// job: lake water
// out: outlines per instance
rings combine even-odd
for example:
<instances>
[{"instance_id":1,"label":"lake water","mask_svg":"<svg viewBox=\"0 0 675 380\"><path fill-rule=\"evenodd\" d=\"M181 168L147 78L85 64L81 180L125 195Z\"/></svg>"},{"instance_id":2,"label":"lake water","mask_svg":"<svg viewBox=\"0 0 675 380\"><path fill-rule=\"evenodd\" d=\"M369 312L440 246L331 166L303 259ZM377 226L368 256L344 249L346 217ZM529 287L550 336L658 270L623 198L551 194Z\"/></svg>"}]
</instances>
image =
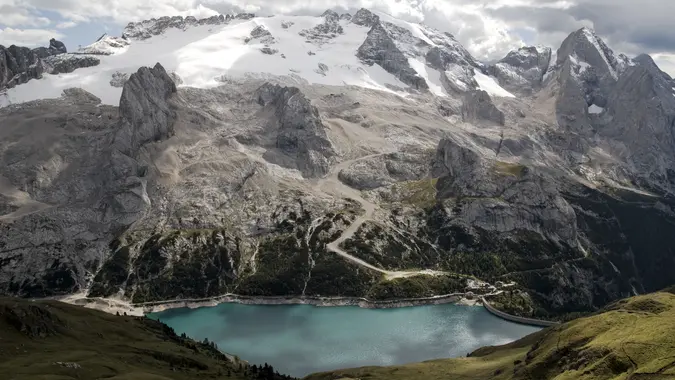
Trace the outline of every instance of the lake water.
<instances>
[{"instance_id":1,"label":"lake water","mask_svg":"<svg viewBox=\"0 0 675 380\"><path fill-rule=\"evenodd\" d=\"M317 307L306 305L261 305L221 304L214 307L173 309L149 315L173 327L178 334L185 333L194 339L215 341L221 350L236 355L252 364L268 363L281 373L301 377L310 373L352 367L401 364L439 358L460 357L479 347L507 343L539 330L539 328L512 323L495 317L480 306L436 305L390 309L364 309L356 307Z\"/></svg>"}]
</instances>

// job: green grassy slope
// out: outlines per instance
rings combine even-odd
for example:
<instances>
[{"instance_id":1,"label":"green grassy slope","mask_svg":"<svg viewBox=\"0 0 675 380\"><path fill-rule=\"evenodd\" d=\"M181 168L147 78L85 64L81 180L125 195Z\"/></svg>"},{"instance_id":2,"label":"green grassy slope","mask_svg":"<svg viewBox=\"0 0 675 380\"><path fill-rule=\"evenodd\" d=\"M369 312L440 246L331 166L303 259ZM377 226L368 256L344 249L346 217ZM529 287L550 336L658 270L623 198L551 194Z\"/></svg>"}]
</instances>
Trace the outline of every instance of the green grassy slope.
<instances>
[{"instance_id":1,"label":"green grassy slope","mask_svg":"<svg viewBox=\"0 0 675 380\"><path fill-rule=\"evenodd\" d=\"M632 380L675 380L675 294L666 291L622 300L610 305L601 312L541 331L505 346L480 348L465 358L438 360L408 365L388 367L369 367L336 371L308 376L307 380L361 379L376 380L420 380L424 379L481 380Z\"/></svg>"},{"instance_id":2,"label":"green grassy slope","mask_svg":"<svg viewBox=\"0 0 675 380\"><path fill-rule=\"evenodd\" d=\"M21 299L0 298L0 379L62 380L71 379L155 380L172 379L283 379L288 377L275 375L273 370L261 375L244 363L234 363L215 348L175 334L171 328L159 322L147 318L116 316L93 310L54 301L41 301L37 302Z\"/></svg>"}]
</instances>

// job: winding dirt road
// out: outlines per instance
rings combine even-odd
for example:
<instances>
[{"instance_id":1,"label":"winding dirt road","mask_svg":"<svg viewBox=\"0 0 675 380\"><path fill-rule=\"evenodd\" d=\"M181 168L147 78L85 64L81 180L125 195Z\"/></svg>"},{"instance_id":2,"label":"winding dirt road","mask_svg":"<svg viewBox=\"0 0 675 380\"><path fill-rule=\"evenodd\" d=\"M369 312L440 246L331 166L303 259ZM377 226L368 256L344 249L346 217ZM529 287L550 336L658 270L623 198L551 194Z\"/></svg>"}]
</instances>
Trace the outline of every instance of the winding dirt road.
<instances>
[{"instance_id":1,"label":"winding dirt road","mask_svg":"<svg viewBox=\"0 0 675 380\"><path fill-rule=\"evenodd\" d=\"M358 202L365 211L362 215L357 218L342 234L339 238L327 245L327 249L359 265L384 274L387 279L390 279L420 275L440 275L445 273L431 270L411 271L389 271L371 264L344 251L340 246L343 242L352 237L363 223L371 219L378 206L362 197L361 191L348 186L342 182L338 178L340 171L347 168L354 163L360 161L388 154L388 152L363 156L355 159L344 161L333 167L329 174L318 181L314 189L335 197L352 199Z\"/></svg>"}]
</instances>

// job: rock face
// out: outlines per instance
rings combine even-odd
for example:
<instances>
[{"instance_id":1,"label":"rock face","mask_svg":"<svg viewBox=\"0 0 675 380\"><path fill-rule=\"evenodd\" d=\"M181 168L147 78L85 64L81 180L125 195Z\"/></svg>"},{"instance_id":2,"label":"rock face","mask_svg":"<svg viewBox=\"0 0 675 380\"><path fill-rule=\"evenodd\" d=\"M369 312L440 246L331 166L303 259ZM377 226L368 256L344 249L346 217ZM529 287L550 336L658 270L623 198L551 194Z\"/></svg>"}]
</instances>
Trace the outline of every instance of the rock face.
<instances>
[{"instance_id":1,"label":"rock face","mask_svg":"<svg viewBox=\"0 0 675 380\"><path fill-rule=\"evenodd\" d=\"M355 24L368 27L372 27L376 25L379 21L379 16L373 14L369 9L362 8L358 11L357 11L351 19L351 22Z\"/></svg>"},{"instance_id":2,"label":"rock face","mask_svg":"<svg viewBox=\"0 0 675 380\"><path fill-rule=\"evenodd\" d=\"M406 57L398 48L382 24L378 22L371 28L365 41L359 48L357 52L357 57L367 64L371 65L377 64L390 73L394 75L402 82L418 90L428 90L428 85L424 79L418 75L416 71L412 69Z\"/></svg>"},{"instance_id":3,"label":"rock face","mask_svg":"<svg viewBox=\"0 0 675 380\"><path fill-rule=\"evenodd\" d=\"M536 47L530 46L521 48L519 50L510 52L507 56L488 68L489 73L497 78L502 86L511 91L530 94L540 89L544 83L544 78L548 71L550 66L555 64L552 49L547 47Z\"/></svg>"},{"instance_id":4,"label":"rock face","mask_svg":"<svg viewBox=\"0 0 675 380\"><path fill-rule=\"evenodd\" d=\"M130 45L130 40L120 37L111 36L104 34L94 43L78 50L79 53L93 55L110 55Z\"/></svg>"},{"instance_id":5,"label":"rock face","mask_svg":"<svg viewBox=\"0 0 675 380\"><path fill-rule=\"evenodd\" d=\"M487 92L480 90L466 93L464 97L462 108L462 117L464 121L473 122L486 121L495 123L503 126L505 122L505 116L493 103L491 98Z\"/></svg>"},{"instance_id":6,"label":"rock face","mask_svg":"<svg viewBox=\"0 0 675 380\"><path fill-rule=\"evenodd\" d=\"M110 85L113 87L122 88L129 78L129 74L120 72L116 72L114 73L113 73L110 81Z\"/></svg>"},{"instance_id":7,"label":"rock face","mask_svg":"<svg viewBox=\"0 0 675 380\"><path fill-rule=\"evenodd\" d=\"M629 156L622 156L634 165L638 172L661 190L672 189L675 185L675 118L675 83L669 75L661 71L647 55L636 58L636 64L628 68L621 76L607 99L606 106L609 114L607 120L598 121L601 134L631 148Z\"/></svg>"},{"instance_id":8,"label":"rock face","mask_svg":"<svg viewBox=\"0 0 675 380\"><path fill-rule=\"evenodd\" d=\"M12 45L6 48L0 44L0 90L6 88L10 88L36 78L40 78L43 72L48 71L42 59L58 54L67 52L65 46L61 42L51 39L49 48L42 47L33 49Z\"/></svg>"},{"instance_id":9,"label":"rock face","mask_svg":"<svg viewBox=\"0 0 675 380\"><path fill-rule=\"evenodd\" d=\"M158 63L152 68L143 67L129 77L123 88L120 104L120 127L116 133L113 145L115 149L129 156L133 156L141 146L151 142L168 138L173 134L173 126L175 115L167 101L172 94L176 92L176 85L162 66Z\"/></svg>"},{"instance_id":10,"label":"rock face","mask_svg":"<svg viewBox=\"0 0 675 380\"><path fill-rule=\"evenodd\" d=\"M229 22L233 16L215 15L210 17L201 19L197 19L191 16L186 17L178 16L169 17L167 16L156 19L145 20L140 22L133 22L128 24L125 28L122 37L126 39L134 39L143 40L163 33L168 29L184 29L190 26L201 25L220 25ZM238 15L234 18L242 18L242 16Z\"/></svg>"},{"instance_id":11,"label":"rock face","mask_svg":"<svg viewBox=\"0 0 675 380\"><path fill-rule=\"evenodd\" d=\"M92 104L96 105L101 103L101 99L90 93L80 88L70 88L63 91L63 97L68 99L72 101L73 103L78 104Z\"/></svg>"},{"instance_id":12,"label":"rock face","mask_svg":"<svg viewBox=\"0 0 675 380\"><path fill-rule=\"evenodd\" d=\"M8 48L0 45L0 89L9 88L26 82L31 79L40 78L45 69L44 65L37 53L27 48L13 45Z\"/></svg>"},{"instance_id":13,"label":"rock face","mask_svg":"<svg viewBox=\"0 0 675 380\"><path fill-rule=\"evenodd\" d=\"M334 11L328 10L322 14L324 22L310 29L303 30L298 33L309 41L321 44L326 42L331 39L336 37L336 36L344 33L343 27L340 24L341 16Z\"/></svg>"},{"instance_id":14,"label":"rock face","mask_svg":"<svg viewBox=\"0 0 675 380\"><path fill-rule=\"evenodd\" d=\"M254 41L257 43L270 44L274 44L275 40L271 33L263 25L259 25L250 32L250 38L247 38L247 43Z\"/></svg>"},{"instance_id":15,"label":"rock face","mask_svg":"<svg viewBox=\"0 0 675 380\"><path fill-rule=\"evenodd\" d=\"M150 204L146 191L145 171L137 159L141 145L168 136L172 128L172 115L166 99L175 91L174 84L159 65L152 69L142 68L130 78L124 88L119 111L113 107L99 105L100 99L80 89L67 89L62 99L40 101L31 108L9 106L2 110L3 125L12 126L2 130L4 143L11 134L20 139L29 139L34 142L23 150L10 149L2 143L3 161L15 163L4 167L0 175L0 198L3 214L0 218L2 261L0 276L3 292L29 296L43 296L73 292L85 286L85 276L95 269L101 259L107 256L108 245L117 230L136 220ZM44 148L57 141L55 148ZM33 118L37 111L42 117Z\"/></svg>"},{"instance_id":16,"label":"rock face","mask_svg":"<svg viewBox=\"0 0 675 380\"><path fill-rule=\"evenodd\" d=\"M60 54L67 53L66 47L63 43L52 38L49 42L49 47L45 48L46 47L39 47L32 50L39 58L44 58L55 55Z\"/></svg>"},{"instance_id":17,"label":"rock face","mask_svg":"<svg viewBox=\"0 0 675 380\"><path fill-rule=\"evenodd\" d=\"M8 48L0 45L0 90L13 87L27 82L32 79L37 79L41 78L43 73L57 74L62 73L69 73L78 68L94 66L101 62L98 58L87 56L79 56L68 54L65 46L63 43L52 38L49 47L41 47L33 49L13 45Z\"/></svg>"},{"instance_id":18,"label":"rock face","mask_svg":"<svg viewBox=\"0 0 675 380\"><path fill-rule=\"evenodd\" d=\"M276 118L274 122L277 130L276 147L294 161L296 167L307 177L314 177L326 174L335 155L331 142L327 139L326 128L321 121L318 111L298 88L265 85L258 90L258 101L260 105L273 107Z\"/></svg>"},{"instance_id":19,"label":"rock face","mask_svg":"<svg viewBox=\"0 0 675 380\"><path fill-rule=\"evenodd\" d=\"M51 56L44 59L44 63L47 69L46 71L51 74L71 73L77 69L100 65L100 59L93 56L66 54L58 54L60 55Z\"/></svg>"},{"instance_id":20,"label":"rock face","mask_svg":"<svg viewBox=\"0 0 675 380\"><path fill-rule=\"evenodd\" d=\"M577 235L575 226L576 216L573 209L560 194L554 181L541 173L536 173L523 165L499 161L489 161L476 152L449 139L443 139L439 145L432 175L438 179L437 188L439 199L458 198L469 198L458 218L461 222L480 229L505 233L516 231L531 231L562 244L576 241Z\"/></svg>"}]
</instances>

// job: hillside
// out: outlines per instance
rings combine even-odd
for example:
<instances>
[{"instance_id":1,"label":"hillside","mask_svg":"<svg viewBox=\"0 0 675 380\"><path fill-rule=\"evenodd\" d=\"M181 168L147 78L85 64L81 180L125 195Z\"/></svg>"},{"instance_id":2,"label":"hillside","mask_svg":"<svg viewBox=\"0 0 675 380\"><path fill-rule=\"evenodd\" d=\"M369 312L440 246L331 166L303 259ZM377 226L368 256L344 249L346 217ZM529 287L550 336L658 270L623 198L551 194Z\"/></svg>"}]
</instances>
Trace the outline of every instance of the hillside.
<instances>
[{"instance_id":1,"label":"hillside","mask_svg":"<svg viewBox=\"0 0 675 380\"><path fill-rule=\"evenodd\" d=\"M466 358L438 360L393 367L370 367L337 371L307 376L306 380L364 379L375 380L438 380L442 379L465 380L634 380L642 379L659 380L675 380L675 293L661 292L622 300L612 304L599 313L538 332L507 345L496 347L483 347L473 352Z\"/></svg>"},{"instance_id":2,"label":"hillside","mask_svg":"<svg viewBox=\"0 0 675 380\"><path fill-rule=\"evenodd\" d=\"M59 379L99 379L103 378L132 380L193 379L291 379L274 373L273 369L259 377L246 363L230 361L225 355L210 345L176 335L172 329L162 323L143 317L118 316L54 301L32 301L10 298L0 298L0 378L10 380Z\"/></svg>"}]
</instances>

